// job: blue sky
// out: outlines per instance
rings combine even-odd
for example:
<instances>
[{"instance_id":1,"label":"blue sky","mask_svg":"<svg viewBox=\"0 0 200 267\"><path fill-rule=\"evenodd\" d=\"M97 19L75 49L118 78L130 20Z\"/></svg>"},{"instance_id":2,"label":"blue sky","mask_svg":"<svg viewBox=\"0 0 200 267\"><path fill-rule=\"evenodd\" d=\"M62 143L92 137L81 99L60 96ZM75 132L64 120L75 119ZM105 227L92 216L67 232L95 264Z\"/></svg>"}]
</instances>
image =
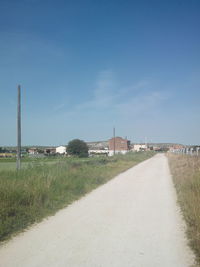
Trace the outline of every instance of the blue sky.
<instances>
[{"instance_id":1,"label":"blue sky","mask_svg":"<svg viewBox=\"0 0 200 267\"><path fill-rule=\"evenodd\" d=\"M176 142L186 144L200 144L200 107L199 103L200 95L200 0L147 0L130 1L114 0L59 0L55 1L39 0L0 0L0 97L1 101L0 110L0 145L16 145L16 107L17 85L22 84L22 145L54 145L67 144L70 139L79 138L86 141L105 140L111 137L113 125L116 127L116 134L123 137L127 136L132 142L144 142L145 136L149 142Z\"/></svg>"}]
</instances>

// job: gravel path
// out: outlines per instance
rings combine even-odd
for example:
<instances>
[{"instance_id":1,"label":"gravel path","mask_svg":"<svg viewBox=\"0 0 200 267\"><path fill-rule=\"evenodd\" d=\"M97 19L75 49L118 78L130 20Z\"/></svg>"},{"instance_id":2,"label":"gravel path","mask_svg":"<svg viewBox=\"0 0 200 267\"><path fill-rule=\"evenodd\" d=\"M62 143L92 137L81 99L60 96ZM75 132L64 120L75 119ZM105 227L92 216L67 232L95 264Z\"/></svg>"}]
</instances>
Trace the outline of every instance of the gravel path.
<instances>
[{"instance_id":1,"label":"gravel path","mask_svg":"<svg viewBox=\"0 0 200 267\"><path fill-rule=\"evenodd\" d=\"M0 267L95 267L181 267L192 266L193 260L193 254L187 246L187 242L184 235L184 225L177 207L175 191L172 184L166 157L160 154L138 165L119 175L114 179L90 193L85 197L66 208L60 211L55 215L34 226L29 230L19 235L0 248Z\"/></svg>"}]
</instances>

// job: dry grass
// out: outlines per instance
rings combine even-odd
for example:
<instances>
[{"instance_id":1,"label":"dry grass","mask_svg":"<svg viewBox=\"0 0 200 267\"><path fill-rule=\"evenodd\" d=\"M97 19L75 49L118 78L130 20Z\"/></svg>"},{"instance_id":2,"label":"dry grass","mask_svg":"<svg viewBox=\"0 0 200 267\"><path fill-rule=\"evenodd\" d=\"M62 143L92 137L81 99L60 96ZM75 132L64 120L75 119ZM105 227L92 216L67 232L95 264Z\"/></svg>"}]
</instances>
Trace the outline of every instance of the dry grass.
<instances>
[{"instance_id":1,"label":"dry grass","mask_svg":"<svg viewBox=\"0 0 200 267\"><path fill-rule=\"evenodd\" d=\"M191 156L185 155L180 155L170 154L168 155L170 167L174 182L177 191L178 199L180 205L183 213L183 215L187 224L187 233L191 247L195 252L198 264L200 265L200 157Z\"/></svg>"}]
</instances>

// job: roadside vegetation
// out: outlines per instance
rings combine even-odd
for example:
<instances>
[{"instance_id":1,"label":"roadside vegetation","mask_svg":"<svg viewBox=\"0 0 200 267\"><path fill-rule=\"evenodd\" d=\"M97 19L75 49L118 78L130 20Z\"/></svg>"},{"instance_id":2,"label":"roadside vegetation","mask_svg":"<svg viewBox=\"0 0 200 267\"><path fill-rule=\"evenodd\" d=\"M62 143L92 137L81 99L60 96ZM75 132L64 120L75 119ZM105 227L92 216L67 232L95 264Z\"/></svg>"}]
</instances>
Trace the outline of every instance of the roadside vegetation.
<instances>
[{"instance_id":1,"label":"roadside vegetation","mask_svg":"<svg viewBox=\"0 0 200 267\"><path fill-rule=\"evenodd\" d=\"M40 165L38 166L49 164L54 164L54 163L59 161L59 157L53 157L37 158L25 157L21 159L21 166L23 169L32 167ZM13 170L13 172L16 168L16 158L0 158L0 172L4 170Z\"/></svg>"},{"instance_id":2,"label":"roadside vegetation","mask_svg":"<svg viewBox=\"0 0 200 267\"><path fill-rule=\"evenodd\" d=\"M86 143L82 140L78 139L73 139L75 140L70 141L67 146L67 153L70 155L76 156L81 158L82 157L88 157L88 151L89 149Z\"/></svg>"},{"instance_id":3,"label":"roadside vegetation","mask_svg":"<svg viewBox=\"0 0 200 267\"><path fill-rule=\"evenodd\" d=\"M46 216L54 214L59 209L63 208L100 185L105 183L119 173L154 155L154 152L141 152L135 153L131 152L124 155L117 155L113 157L79 158L65 158L57 160L51 164L45 164L44 160L41 160L41 164L36 160L37 164L30 164L27 168L23 168L19 171L12 170L8 169L0 170L0 241L5 240L14 233L26 228L35 222L39 221Z\"/></svg>"},{"instance_id":4,"label":"roadside vegetation","mask_svg":"<svg viewBox=\"0 0 200 267\"><path fill-rule=\"evenodd\" d=\"M198 264L200 265L200 157L194 156L184 155L168 154L169 162L170 167L176 189L180 206L187 225L187 233L191 247L195 252Z\"/></svg>"}]
</instances>

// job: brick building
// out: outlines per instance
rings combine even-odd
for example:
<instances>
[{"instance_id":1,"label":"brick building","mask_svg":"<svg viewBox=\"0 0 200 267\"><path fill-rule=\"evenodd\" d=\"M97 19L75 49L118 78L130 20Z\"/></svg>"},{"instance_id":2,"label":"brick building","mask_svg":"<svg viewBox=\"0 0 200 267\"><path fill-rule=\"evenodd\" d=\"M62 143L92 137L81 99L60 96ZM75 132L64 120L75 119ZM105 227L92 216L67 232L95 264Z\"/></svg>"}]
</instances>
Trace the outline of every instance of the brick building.
<instances>
[{"instance_id":1,"label":"brick building","mask_svg":"<svg viewBox=\"0 0 200 267\"><path fill-rule=\"evenodd\" d=\"M114 149L116 154L119 153L125 154L126 153L130 150L130 141L126 139L124 139L120 137L114 137L116 138L111 138L109 141L109 151L110 151L109 155L113 155L114 153Z\"/></svg>"}]
</instances>

